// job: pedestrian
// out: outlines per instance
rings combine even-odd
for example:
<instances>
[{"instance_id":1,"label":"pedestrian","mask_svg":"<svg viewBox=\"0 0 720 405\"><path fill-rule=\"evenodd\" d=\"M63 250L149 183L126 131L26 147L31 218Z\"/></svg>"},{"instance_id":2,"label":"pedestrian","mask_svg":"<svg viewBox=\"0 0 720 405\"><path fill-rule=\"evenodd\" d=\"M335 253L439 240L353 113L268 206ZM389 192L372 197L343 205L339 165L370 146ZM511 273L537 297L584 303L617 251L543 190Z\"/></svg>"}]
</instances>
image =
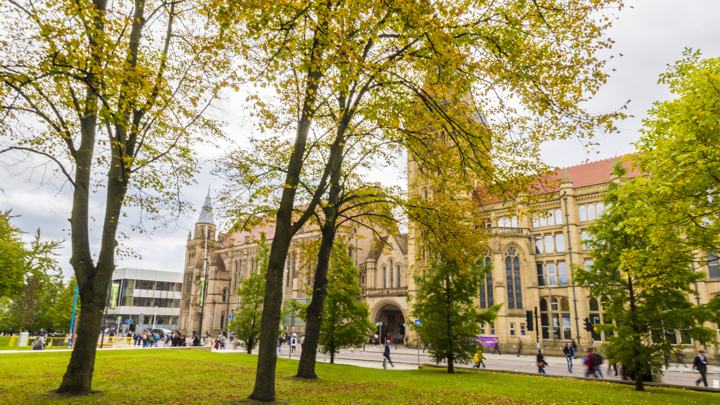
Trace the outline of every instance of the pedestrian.
<instances>
[{"instance_id":1,"label":"pedestrian","mask_svg":"<svg viewBox=\"0 0 720 405\"><path fill-rule=\"evenodd\" d=\"M570 373L572 373L573 364L573 360L575 356L575 353L572 347L569 343L566 343L564 348L563 349L563 353L567 363L568 371Z\"/></svg>"},{"instance_id":2,"label":"pedestrian","mask_svg":"<svg viewBox=\"0 0 720 405\"><path fill-rule=\"evenodd\" d=\"M201 343L200 340L199 336L197 334L193 334L192 343L193 346L200 346Z\"/></svg>"},{"instance_id":3,"label":"pedestrian","mask_svg":"<svg viewBox=\"0 0 720 405\"><path fill-rule=\"evenodd\" d=\"M501 355L502 353L500 349L500 346L498 341L496 341L493 346L493 350L495 354Z\"/></svg>"},{"instance_id":4,"label":"pedestrian","mask_svg":"<svg viewBox=\"0 0 720 405\"><path fill-rule=\"evenodd\" d=\"M390 363L391 367L395 367L390 357L390 343L387 339L384 344L383 361L383 368L386 368L386 361Z\"/></svg>"},{"instance_id":5,"label":"pedestrian","mask_svg":"<svg viewBox=\"0 0 720 405\"><path fill-rule=\"evenodd\" d=\"M297 344L297 337L296 333L293 332L290 339L290 345L291 353L295 353Z\"/></svg>"},{"instance_id":6,"label":"pedestrian","mask_svg":"<svg viewBox=\"0 0 720 405\"><path fill-rule=\"evenodd\" d=\"M602 371L601 365L603 364L603 360L604 360L603 356L599 353L597 349L593 349L593 363L595 367L595 371L598 375L599 373L599 378L604 378Z\"/></svg>"},{"instance_id":7,"label":"pedestrian","mask_svg":"<svg viewBox=\"0 0 720 405\"><path fill-rule=\"evenodd\" d=\"M472 367L480 369L481 364L483 368L487 368L484 362L484 355L481 347L478 347L473 357L474 365L475 366Z\"/></svg>"},{"instance_id":8,"label":"pedestrian","mask_svg":"<svg viewBox=\"0 0 720 405\"><path fill-rule=\"evenodd\" d=\"M278 336L277 343L277 354L282 354L282 345L284 342L283 336L282 334Z\"/></svg>"},{"instance_id":9,"label":"pedestrian","mask_svg":"<svg viewBox=\"0 0 720 405\"><path fill-rule=\"evenodd\" d=\"M700 374L700 378L696 382L696 386L699 386L700 382L703 382L704 386L708 387L707 379L706 375L708 362L705 354L704 350L700 349L698 355L694 358L693 365L693 369L697 369Z\"/></svg>"},{"instance_id":10,"label":"pedestrian","mask_svg":"<svg viewBox=\"0 0 720 405\"><path fill-rule=\"evenodd\" d=\"M572 347L575 358L579 357L578 356L578 348L576 343L574 339L572 339L571 342L571 347Z\"/></svg>"},{"instance_id":11,"label":"pedestrian","mask_svg":"<svg viewBox=\"0 0 720 405\"><path fill-rule=\"evenodd\" d=\"M518 356L519 358L522 353L523 344L522 339L518 338L517 354L517 358Z\"/></svg>"},{"instance_id":12,"label":"pedestrian","mask_svg":"<svg viewBox=\"0 0 720 405\"><path fill-rule=\"evenodd\" d=\"M596 364L597 358L594 353L592 348L588 348L586 357L583 359L583 363L587 366L586 370L585 377L589 377L592 374L595 378L599 378L597 373L598 365Z\"/></svg>"},{"instance_id":13,"label":"pedestrian","mask_svg":"<svg viewBox=\"0 0 720 405\"><path fill-rule=\"evenodd\" d=\"M536 361L538 369L538 373L541 374L546 374L545 369L545 368L548 364L545 360L544 355L542 350L538 350L536 357Z\"/></svg>"},{"instance_id":14,"label":"pedestrian","mask_svg":"<svg viewBox=\"0 0 720 405\"><path fill-rule=\"evenodd\" d=\"M39 335L32 345L32 350L44 350L45 344L45 338L43 335Z\"/></svg>"}]
</instances>

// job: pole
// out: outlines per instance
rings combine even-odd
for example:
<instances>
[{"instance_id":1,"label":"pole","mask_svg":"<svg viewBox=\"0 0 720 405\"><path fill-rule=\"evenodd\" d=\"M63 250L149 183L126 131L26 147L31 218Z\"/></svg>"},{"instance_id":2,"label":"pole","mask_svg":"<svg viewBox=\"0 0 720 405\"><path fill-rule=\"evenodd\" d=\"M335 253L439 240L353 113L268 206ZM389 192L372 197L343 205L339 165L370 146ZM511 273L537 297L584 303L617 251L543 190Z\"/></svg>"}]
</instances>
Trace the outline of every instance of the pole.
<instances>
[{"instance_id":1,"label":"pole","mask_svg":"<svg viewBox=\"0 0 720 405\"><path fill-rule=\"evenodd\" d=\"M536 305L534 308L534 312L536 337L536 348L539 349L540 345L539 341L541 329L541 326L538 321L538 309Z\"/></svg>"},{"instance_id":2,"label":"pole","mask_svg":"<svg viewBox=\"0 0 720 405\"><path fill-rule=\"evenodd\" d=\"M578 346L581 342L581 338L579 324L579 317L577 307L577 299L573 271L573 256L569 218L568 199L567 201L566 191L563 191L563 200L565 209L567 242L568 259L571 281L571 289L573 297L573 303L574 315L576 330L576 336L578 340Z\"/></svg>"},{"instance_id":3,"label":"pole","mask_svg":"<svg viewBox=\"0 0 720 405\"><path fill-rule=\"evenodd\" d=\"M202 326L203 324L205 302L208 280L207 281L208 266L208 238L207 225L203 228L204 244L204 260L203 264L204 270L204 275L202 288L201 295L202 298L201 303L201 311L200 315L198 335L202 346L203 342Z\"/></svg>"},{"instance_id":4,"label":"pole","mask_svg":"<svg viewBox=\"0 0 720 405\"><path fill-rule=\"evenodd\" d=\"M70 336L68 342L69 347L73 348L74 340L75 322L77 305L79 293L79 287L76 285L73 301L72 311L70 325Z\"/></svg>"}]
</instances>

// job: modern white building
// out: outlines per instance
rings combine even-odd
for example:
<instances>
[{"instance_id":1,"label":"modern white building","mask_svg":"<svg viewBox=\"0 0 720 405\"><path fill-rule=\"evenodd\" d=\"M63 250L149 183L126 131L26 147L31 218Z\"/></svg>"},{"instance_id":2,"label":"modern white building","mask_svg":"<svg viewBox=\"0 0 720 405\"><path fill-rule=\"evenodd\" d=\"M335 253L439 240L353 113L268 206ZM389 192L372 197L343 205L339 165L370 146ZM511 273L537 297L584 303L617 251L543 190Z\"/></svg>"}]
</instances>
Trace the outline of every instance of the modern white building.
<instances>
[{"instance_id":1,"label":"modern white building","mask_svg":"<svg viewBox=\"0 0 720 405\"><path fill-rule=\"evenodd\" d=\"M180 307L180 298L182 286L182 273L175 271L142 269L134 268L117 268L113 275L113 279L109 293L109 298L104 321L104 326L115 330L119 322L121 332L136 331L159 328L173 330L177 329Z\"/></svg>"}]
</instances>

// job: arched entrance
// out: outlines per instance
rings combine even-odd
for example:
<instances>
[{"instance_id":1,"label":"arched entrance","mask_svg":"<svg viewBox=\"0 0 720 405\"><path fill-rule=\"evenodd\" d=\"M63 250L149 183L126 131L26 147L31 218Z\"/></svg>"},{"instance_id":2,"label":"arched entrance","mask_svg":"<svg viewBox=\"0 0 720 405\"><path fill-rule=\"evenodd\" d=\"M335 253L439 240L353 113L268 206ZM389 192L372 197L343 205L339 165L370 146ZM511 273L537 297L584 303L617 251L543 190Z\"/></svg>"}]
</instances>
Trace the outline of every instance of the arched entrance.
<instances>
[{"instance_id":1,"label":"arched entrance","mask_svg":"<svg viewBox=\"0 0 720 405\"><path fill-rule=\"evenodd\" d=\"M405 335L405 319L403 313L399 307L393 304L386 304L377 312L375 317L376 331L380 337L381 342L384 342L389 337L391 343L403 343Z\"/></svg>"}]
</instances>

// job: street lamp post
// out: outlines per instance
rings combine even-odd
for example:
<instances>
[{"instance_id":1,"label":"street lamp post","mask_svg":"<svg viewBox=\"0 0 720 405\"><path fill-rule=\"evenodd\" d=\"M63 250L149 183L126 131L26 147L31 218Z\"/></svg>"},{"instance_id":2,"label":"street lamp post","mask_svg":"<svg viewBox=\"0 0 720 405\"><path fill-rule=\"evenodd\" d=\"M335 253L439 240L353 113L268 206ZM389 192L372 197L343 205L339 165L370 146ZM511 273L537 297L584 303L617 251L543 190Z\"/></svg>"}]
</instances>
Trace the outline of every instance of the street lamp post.
<instances>
[{"instance_id":1,"label":"street lamp post","mask_svg":"<svg viewBox=\"0 0 720 405\"><path fill-rule=\"evenodd\" d=\"M565 217L567 240L568 262L570 271L571 283L571 290L573 297L574 318L576 327L576 336L578 340L578 346L581 342L579 323L579 317L577 307L577 299L573 271L573 255L569 219L568 198L565 191L563 191L563 199L565 211Z\"/></svg>"}]
</instances>

